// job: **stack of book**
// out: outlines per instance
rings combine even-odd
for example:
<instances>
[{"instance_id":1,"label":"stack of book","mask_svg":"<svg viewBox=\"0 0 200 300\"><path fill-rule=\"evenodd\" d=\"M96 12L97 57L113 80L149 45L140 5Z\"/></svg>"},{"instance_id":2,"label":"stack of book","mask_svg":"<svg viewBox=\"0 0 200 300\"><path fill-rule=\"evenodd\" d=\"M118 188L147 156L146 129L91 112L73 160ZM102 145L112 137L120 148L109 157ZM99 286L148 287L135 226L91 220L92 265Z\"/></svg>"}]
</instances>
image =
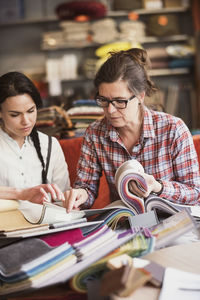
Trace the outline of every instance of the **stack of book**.
<instances>
[{"instance_id":1,"label":"stack of book","mask_svg":"<svg viewBox=\"0 0 200 300\"><path fill-rule=\"evenodd\" d=\"M119 194L121 199L102 209L91 209L67 213L65 208L55 204L46 203L42 205L36 204L30 209L20 209L17 200L0 200L0 295L8 295L65 282L69 280L76 291L86 291L86 283L91 276L97 275L102 276L107 269L107 260L122 254L127 254L133 257L139 257L152 251L169 245L173 241L184 234L191 231L197 231L197 223L195 219L200 219L200 207L176 204L153 195L145 199L139 198L128 190L130 180L134 180L138 187L145 190L147 185L142 175L140 163L133 161L128 161L118 169L115 179ZM170 216L163 220L158 220L157 209L169 214Z\"/></svg>"}]
</instances>

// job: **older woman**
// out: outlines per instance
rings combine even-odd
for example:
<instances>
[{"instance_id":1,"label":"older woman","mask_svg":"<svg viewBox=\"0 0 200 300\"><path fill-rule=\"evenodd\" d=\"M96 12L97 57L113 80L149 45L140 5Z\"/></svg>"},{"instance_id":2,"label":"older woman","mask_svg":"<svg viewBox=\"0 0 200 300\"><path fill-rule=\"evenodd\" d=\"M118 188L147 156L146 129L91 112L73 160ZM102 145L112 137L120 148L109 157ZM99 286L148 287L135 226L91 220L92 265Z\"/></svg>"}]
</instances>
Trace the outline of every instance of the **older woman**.
<instances>
[{"instance_id":1,"label":"older woman","mask_svg":"<svg viewBox=\"0 0 200 300\"><path fill-rule=\"evenodd\" d=\"M105 116L102 120L94 122L86 131L82 147L81 155L79 161L77 179L73 189L66 192L66 207L69 212L72 208L89 207L93 204L98 193L99 179L104 170L110 190L110 197L111 201L119 199L114 180L115 173L119 166L126 161L132 159L138 160L142 165L145 172L144 176L148 185L148 190L145 192L140 191L133 181L130 187L131 191L140 197L146 197L153 192L162 197L175 202L192 205L199 204L200 194L200 182L198 161L192 138L188 128L181 119L165 113L149 110L144 104L144 100L145 96L150 96L156 89L147 72L148 63L148 59L146 51L141 49L134 48L129 50L112 53L107 60L98 71L94 82L97 90L96 99L97 104L104 109Z\"/></svg>"}]
</instances>

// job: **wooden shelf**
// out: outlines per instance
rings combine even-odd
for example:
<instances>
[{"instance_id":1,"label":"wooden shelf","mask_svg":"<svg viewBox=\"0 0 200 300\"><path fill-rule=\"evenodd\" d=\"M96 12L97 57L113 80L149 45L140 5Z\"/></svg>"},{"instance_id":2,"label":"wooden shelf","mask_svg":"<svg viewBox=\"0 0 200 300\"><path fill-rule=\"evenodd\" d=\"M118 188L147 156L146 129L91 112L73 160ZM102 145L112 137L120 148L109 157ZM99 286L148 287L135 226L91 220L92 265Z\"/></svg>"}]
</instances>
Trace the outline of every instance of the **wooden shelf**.
<instances>
[{"instance_id":1,"label":"wooden shelf","mask_svg":"<svg viewBox=\"0 0 200 300\"><path fill-rule=\"evenodd\" d=\"M161 37L148 36L144 37L144 40L141 39L140 41L142 44L149 43L167 42L175 42L182 41L186 41L190 38L188 36L183 34L184 35L177 35Z\"/></svg>"},{"instance_id":2,"label":"wooden shelf","mask_svg":"<svg viewBox=\"0 0 200 300\"><path fill-rule=\"evenodd\" d=\"M21 19L14 21L4 22L0 22L0 27L12 26L19 25L38 24L53 22L58 22L62 21L60 20L55 16L56 17L46 17L44 16L43 18L31 19ZM172 8L150 9L141 9L131 10L134 11L136 14L141 15L155 14L166 13L181 13L185 12L190 8L188 7L174 7ZM104 17L126 17L130 11L108 11L106 16Z\"/></svg>"},{"instance_id":3,"label":"wooden shelf","mask_svg":"<svg viewBox=\"0 0 200 300\"><path fill-rule=\"evenodd\" d=\"M37 24L48 23L55 22L59 22L60 20L56 17L48 17L50 18L45 17L44 18L34 19L21 19L14 21L10 22L6 22L2 23L0 21L0 27L13 26L22 25Z\"/></svg>"},{"instance_id":4,"label":"wooden shelf","mask_svg":"<svg viewBox=\"0 0 200 300\"><path fill-rule=\"evenodd\" d=\"M151 75L149 76L166 76L179 75L188 74L190 73L190 69L188 68L179 68L169 69L165 68L167 69L156 69L150 70L149 74Z\"/></svg>"},{"instance_id":5,"label":"wooden shelf","mask_svg":"<svg viewBox=\"0 0 200 300\"><path fill-rule=\"evenodd\" d=\"M154 76L165 76L180 75L189 74L190 71L189 68L179 68L169 69L165 68L167 69L156 69L150 70L149 74L153 77ZM86 83L87 81L89 82L94 80L83 76L81 76L75 79L62 80L62 83L66 83L81 82L85 81Z\"/></svg>"},{"instance_id":6,"label":"wooden shelf","mask_svg":"<svg viewBox=\"0 0 200 300\"><path fill-rule=\"evenodd\" d=\"M93 47L99 47L103 44L99 44L85 41L79 41L75 42L71 42L56 46L55 44L55 46L41 45L41 49L45 51L52 51L68 49L77 49Z\"/></svg>"},{"instance_id":7,"label":"wooden shelf","mask_svg":"<svg viewBox=\"0 0 200 300\"><path fill-rule=\"evenodd\" d=\"M89 82L94 80L89 78L88 78L84 76L80 76L75 79L69 79L65 80L67 79L62 79L61 82L64 83L69 83L84 82Z\"/></svg>"},{"instance_id":8,"label":"wooden shelf","mask_svg":"<svg viewBox=\"0 0 200 300\"><path fill-rule=\"evenodd\" d=\"M67 43L67 42L64 44L55 46L41 45L41 49L45 51L52 51L68 49L77 48L77 49L81 48L94 47L100 47L104 44L100 44L91 42L84 41L81 41L77 42L73 42ZM138 42L142 44L153 43L157 43L159 42L161 43L166 42L166 43L186 41L190 38L186 35L173 35L175 36L159 37L148 36L140 39L140 41L131 41L134 42ZM113 43L118 42L120 42L120 40L116 40L118 41L113 41ZM129 41L130 43L132 42L130 41Z\"/></svg>"},{"instance_id":9,"label":"wooden shelf","mask_svg":"<svg viewBox=\"0 0 200 300\"><path fill-rule=\"evenodd\" d=\"M172 8L168 8L152 9L136 9L131 11L133 11L137 14L140 15L157 14L164 13L182 13L188 11L189 7L170 7ZM111 11L107 13L108 18L109 17L120 17L127 16L127 15L130 11Z\"/></svg>"}]
</instances>

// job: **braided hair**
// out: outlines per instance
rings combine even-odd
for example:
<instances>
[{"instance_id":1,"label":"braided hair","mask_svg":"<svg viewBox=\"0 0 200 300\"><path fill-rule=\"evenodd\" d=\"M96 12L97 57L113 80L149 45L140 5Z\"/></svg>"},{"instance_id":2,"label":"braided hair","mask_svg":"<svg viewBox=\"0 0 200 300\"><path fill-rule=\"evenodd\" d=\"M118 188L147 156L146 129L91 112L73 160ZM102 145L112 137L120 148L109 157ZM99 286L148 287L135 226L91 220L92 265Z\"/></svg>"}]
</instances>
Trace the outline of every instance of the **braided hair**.
<instances>
[{"instance_id":1,"label":"braided hair","mask_svg":"<svg viewBox=\"0 0 200 300\"><path fill-rule=\"evenodd\" d=\"M19 95L27 94L31 97L35 104L37 109L41 107L42 107L42 100L40 95L36 87L32 81L26 76L22 73L18 72L8 72L0 77L0 104L2 104L7 98ZM35 126L34 126L30 136L32 140L37 153L37 154L42 166L42 174L41 172L42 179L42 183L47 183L47 179L44 160L41 151L40 141L39 139L38 132Z\"/></svg>"}]
</instances>

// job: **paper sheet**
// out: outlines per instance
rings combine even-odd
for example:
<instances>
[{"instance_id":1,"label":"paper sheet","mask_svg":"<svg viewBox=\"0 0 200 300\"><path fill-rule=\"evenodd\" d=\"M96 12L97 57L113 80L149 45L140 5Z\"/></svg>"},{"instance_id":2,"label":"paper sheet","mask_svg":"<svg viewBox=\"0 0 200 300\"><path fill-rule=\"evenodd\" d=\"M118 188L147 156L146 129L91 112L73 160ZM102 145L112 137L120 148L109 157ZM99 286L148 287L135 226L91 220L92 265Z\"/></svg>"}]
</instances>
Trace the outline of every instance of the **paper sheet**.
<instances>
[{"instance_id":1,"label":"paper sheet","mask_svg":"<svg viewBox=\"0 0 200 300\"><path fill-rule=\"evenodd\" d=\"M166 268L163 284L160 295L159 300L167 300L171 299L182 300L199 300L200 298L200 274L198 274L187 272L172 268Z\"/></svg>"}]
</instances>

